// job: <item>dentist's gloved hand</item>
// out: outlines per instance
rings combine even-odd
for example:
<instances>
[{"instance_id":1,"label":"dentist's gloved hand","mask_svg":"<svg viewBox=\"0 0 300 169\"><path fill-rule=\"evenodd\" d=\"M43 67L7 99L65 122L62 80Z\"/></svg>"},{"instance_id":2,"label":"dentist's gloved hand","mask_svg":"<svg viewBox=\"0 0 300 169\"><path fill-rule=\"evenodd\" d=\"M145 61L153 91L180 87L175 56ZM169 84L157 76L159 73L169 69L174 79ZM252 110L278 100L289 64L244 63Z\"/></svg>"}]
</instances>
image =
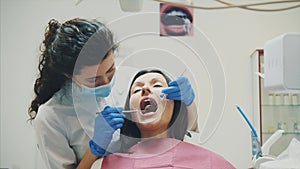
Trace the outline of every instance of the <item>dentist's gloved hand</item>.
<instances>
[{"instance_id":1,"label":"dentist's gloved hand","mask_svg":"<svg viewBox=\"0 0 300 169\"><path fill-rule=\"evenodd\" d=\"M162 93L164 93L160 96L163 96L163 94L167 94L166 98L172 100L178 100L182 101L188 106L192 104L194 100L195 96L194 91L188 79L188 78L182 76L177 79L168 83L169 87L162 90Z\"/></svg>"},{"instance_id":2,"label":"dentist's gloved hand","mask_svg":"<svg viewBox=\"0 0 300 169\"><path fill-rule=\"evenodd\" d=\"M108 146L111 141L113 134L115 131L123 126L125 116L124 115L119 113L124 109L114 107L106 106L102 112L97 116L95 120L94 133L93 139L89 142L89 145L92 153L97 156L103 156L105 153Z\"/></svg>"}]
</instances>

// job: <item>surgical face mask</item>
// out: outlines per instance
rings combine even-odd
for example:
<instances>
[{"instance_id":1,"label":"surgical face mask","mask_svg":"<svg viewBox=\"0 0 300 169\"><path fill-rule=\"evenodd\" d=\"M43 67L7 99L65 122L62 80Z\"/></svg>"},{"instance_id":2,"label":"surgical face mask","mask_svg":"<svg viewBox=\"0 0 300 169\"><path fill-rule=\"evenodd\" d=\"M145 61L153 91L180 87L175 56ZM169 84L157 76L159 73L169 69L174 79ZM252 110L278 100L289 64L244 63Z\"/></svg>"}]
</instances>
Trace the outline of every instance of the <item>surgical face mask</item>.
<instances>
[{"instance_id":1,"label":"surgical face mask","mask_svg":"<svg viewBox=\"0 0 300 169\"><path fill-rule=\"evenodd\" d=\"M97 97L107 97L111 92L112 85L113 85L115 80L114 79L113 77L110 82L110 83L103 85L93 88L88 87L83 85L81 85L81 89L82 93L91 95L95 95Z\"/></svg>"}]
</instances>

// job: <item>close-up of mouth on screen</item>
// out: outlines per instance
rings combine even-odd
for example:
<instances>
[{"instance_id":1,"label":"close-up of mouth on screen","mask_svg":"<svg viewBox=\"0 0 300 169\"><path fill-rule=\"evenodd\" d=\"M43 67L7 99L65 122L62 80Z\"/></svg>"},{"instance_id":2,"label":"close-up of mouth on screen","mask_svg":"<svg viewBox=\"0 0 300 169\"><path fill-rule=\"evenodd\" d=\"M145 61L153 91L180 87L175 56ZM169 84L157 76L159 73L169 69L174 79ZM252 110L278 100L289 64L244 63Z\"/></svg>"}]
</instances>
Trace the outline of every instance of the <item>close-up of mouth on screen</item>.
<instances>
[{"instance_id":1,"label":"close-up of mouth on screen","mask_svg":"<svg viewBox=\"0 0 300 169\"><path fill-rule=\"evenodd\" d=\"M160 35L163 36L192 36L193 32L193 13L192 9L186 7L176 6L171 5L162 3L161 5L160 3Z\"/></svg>"}]
</instances>

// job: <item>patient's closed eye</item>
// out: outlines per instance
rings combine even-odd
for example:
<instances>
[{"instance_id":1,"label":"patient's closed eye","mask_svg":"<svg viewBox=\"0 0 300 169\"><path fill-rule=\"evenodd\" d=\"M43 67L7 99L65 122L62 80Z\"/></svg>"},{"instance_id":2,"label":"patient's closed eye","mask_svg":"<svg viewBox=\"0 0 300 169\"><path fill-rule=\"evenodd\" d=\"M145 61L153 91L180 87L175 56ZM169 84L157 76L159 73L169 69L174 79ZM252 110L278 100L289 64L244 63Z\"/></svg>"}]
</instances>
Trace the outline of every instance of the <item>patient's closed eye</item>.
<instances>
[{"instance_id":1,"label":"patient's closed eye","mask_svg":"<svg viewBox=\"0 0 300 169\"><path fill-rule=\"evenodd\" d=\"M154 85L154 87L164 87L162 85L156 84L158 85Z\"/></svg>"},{"instance_id":2,"label":"patient's closed eye","mask_svg":"<svg viewBox=\"0 0 300 169\"><path fill-rule=\"evenodd\" d=\"M158 82L153 83L153 87L163 87L163 85L160 81L156 81Z\"/></svg>"},{"instance_id":3,"label":"patient's closed eye","mask_svg":"<svg viewBox=\"0 0 300 169\"><path fill-rule=\"evenodd\" d=\"M134 89L133 92L133 93L137 93L137 92L141 91L141 88L136 88L138 89Z\"/></svg>"}]
</instances>

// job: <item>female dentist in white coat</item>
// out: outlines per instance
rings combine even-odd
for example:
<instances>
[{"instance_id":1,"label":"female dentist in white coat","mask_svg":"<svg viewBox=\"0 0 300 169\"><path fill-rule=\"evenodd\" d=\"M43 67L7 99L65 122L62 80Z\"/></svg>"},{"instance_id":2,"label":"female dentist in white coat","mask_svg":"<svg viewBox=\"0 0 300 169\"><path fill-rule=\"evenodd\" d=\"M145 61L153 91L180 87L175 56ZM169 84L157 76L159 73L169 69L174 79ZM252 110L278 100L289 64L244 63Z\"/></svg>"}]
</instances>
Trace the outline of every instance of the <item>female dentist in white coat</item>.
<instances>
[{"instance_id":1,"label":"female dentist in white coat","mask_svg":"<svg viewBox=\"0 0 300 169\"><path fill-rule=\"evenodd\" d=\"M34 86L35 97L31 102L28 113L36 134L38 146L45 164L49 169L66 168L64 169L83 168L90 168L94 162L100 157L106 155L108 146L117 148L117 143L111 143L112 135L117 130L122 127L124 120L124 115L120 113L123 109L119 107L112 107L103 105L104 98L108 97L111 92L111 87L114 81L114 76L116 69L114 59L114 52L117 48L114 42L113 35L109 29L102 23L98 21L77 18L66 21L62 24L53 19L49 21L45 34L45 38L42 44L40 59L38 68L39 72L39 76L36 80ZM187 78L181 77L169 84L170 88L165 91L168 99L184 101L188 105L189 128L196 131L197 125L197 116L196 107L194 103L194 92ZM95 97L97 102L96 106L90 102L95 101ZM100 112L99 116L94 112Z\"/></svg>"}]
</instances>

